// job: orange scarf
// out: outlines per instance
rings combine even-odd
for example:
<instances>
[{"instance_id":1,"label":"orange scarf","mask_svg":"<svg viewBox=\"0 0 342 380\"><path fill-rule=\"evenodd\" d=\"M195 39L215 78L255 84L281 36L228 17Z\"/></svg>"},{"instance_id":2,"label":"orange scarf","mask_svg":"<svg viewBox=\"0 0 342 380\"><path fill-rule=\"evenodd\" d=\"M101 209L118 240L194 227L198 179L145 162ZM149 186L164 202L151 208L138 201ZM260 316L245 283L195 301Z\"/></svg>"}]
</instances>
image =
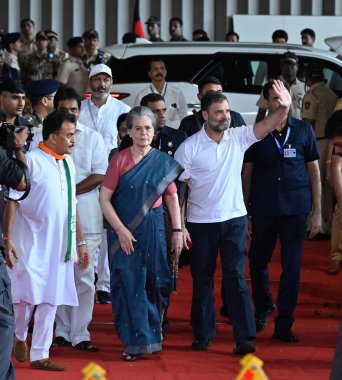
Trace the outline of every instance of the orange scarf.
<instances>
[{"instance_id":1,"label":"orange scarf","mask_svg":"<svg viewBox=\"0 0 342 380\"><path fill-rule=\"evenodd\" d=\"M67 158L67 155L60 155L56 153L46 146L43 141L41 141L38 143L38 147L42 150L48 154L52 156L56 159L61 160L63 160Z\"/></svg>"}]
</instances>

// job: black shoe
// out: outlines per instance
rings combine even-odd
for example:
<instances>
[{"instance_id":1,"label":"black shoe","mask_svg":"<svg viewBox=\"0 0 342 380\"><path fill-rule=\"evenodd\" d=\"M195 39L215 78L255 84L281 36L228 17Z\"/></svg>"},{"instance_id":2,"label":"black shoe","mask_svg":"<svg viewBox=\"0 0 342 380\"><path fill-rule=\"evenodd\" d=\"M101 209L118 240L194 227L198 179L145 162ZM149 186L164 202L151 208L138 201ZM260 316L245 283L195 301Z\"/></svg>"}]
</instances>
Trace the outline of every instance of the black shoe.
<instances>
[{"instance_id":1,"label":"black shoe","mask_svg":"<svg viewBox=\"0 0 342 380\"><path fill-rule=\"evenodd\" d=\"M111 304L111 297L109 292L103 291L97 291L97 299L96 303L103 304Z\"/></svg>"},{"instance_id":2,"label":"black shoe","mask_svg":"<svg viewBox=\"0 0 342 380\"><path fill-rule=\"evenodd\" d=\"M255 352L256 348L255 347L248 338L241 338L236 341L234 350L233 351L235 354L240 355L246 355L246 354Z\"/></svg>"},{"instance_id":3,"label":"black shoe","mask_svg":"<svg viewBox=\"0 0 342 380\"><path fill-rule=\"evenodd\" d=\"M169 326L169 322L168 317L165 312L164 314L162 324L162 331L163 333L167 330Z\"/></svg>"},{"instance_id":4,"label":"black shoe","mask_svg":"<svg viewBox=\"0 0 342 380\"><path fill-rule=\"evenodd\" d=\"M272 336L273 339L276 339L284 342L291 343L295 343L299 341L298 337L294 334L290 328L285 328L287 329L275 330Z\"/></svg>"},{"instance_id":5,"label":"black shoe","mask_svg":"<svg viewBox=\"0 0 342 380\"><path fill-rule=\"evenodd\" d=\"M229 315L227 309L223 304L220 309L220 314L221 316L229 318Z\"/></svg>"},{"instance_id":6,"label":"black shoe","mask_svg":"<svg viewBox=\"0 0 342 380\"><path fill-rule=\"evenodd\" d=\"M319 232L320 233L318 233L314 236L313 237L308 239L308 240L313 241L320 241L331 240L331 234L327 234Z\"/></svg>"},{"instance_id":7,"label":"black shoe","mask_svg":"<svg viewBox=\"0 0 342 380\"><path fill-rule=\"evenodd\" d=\"M276 309L276 307L275 303L272 302L272 304L268 306L269 307L265 310L260 312L261 311L256 311L254 316L255 316L256 331L259 332L265 329L265 328L267 324L267 317L271 315Z\"/></svg>"},{"instance_id":8,"label":"black shoe","mask_svg":"<svg viewBox=\"0 0 342 380\"><path fill-rule=\"evenodd\" d=\"M209 339L204 339L200 340L194 340L192 343L192 347L191 345L192 350L208 350L211 345L211 340Z\"/></svg>"},{"instance_id":9,"label":"black shoe","mask_svg":"<svg viewBox=\"0 0 342 380\"><path fill-rule=\"evenodd\" d=\"M61 336L57 336L53 341L51 347L59 347L66 346L70 347L71 346L71 342L67 341L65 338Z\"/></svg>"}]
</instances>

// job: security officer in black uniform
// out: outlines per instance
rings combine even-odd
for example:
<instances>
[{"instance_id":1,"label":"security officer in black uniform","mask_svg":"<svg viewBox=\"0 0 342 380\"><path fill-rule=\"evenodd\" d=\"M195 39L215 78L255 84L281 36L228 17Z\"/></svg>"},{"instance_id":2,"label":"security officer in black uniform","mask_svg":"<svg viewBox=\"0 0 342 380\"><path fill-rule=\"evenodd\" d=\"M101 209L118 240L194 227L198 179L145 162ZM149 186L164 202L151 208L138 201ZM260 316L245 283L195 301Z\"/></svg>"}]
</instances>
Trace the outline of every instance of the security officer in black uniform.
<instances>
[{"instance_id":1,"label":"security officer in black uniform","mask_svg":"<svg viewBox=\"0 0 342 380\"><path fill-rule=\"evenodd\" d=\"M35 134L42 131L44 118L54 110L54 96L58 89L60 84L58 81L50 79L42 79L44 80L33 81L27 90L27 93L32 105L32 111L24 116L27 122L33 126Z\"/></svg>"},{"instance_id":2,"label":"security officer in black uniform","mask_svg":"<svg viewBox=\"0 0 342 380\"><path fill-rule=\"evenodd\" d=\"M193 114L186 117L182 120L178 130L185 132L188 136L188 137L198 132L202 127L205 121L202 115L202 110L198 111L194 109ZM220 81L217 77L209 76L204 78L199 82L198 87L198 92L197 96L200 102L205 94L209 91L213 91L222 92L222 86ZM246 125L245 121L240 114L232 110L230 111L231 119L230 127L235 127L239 126Z\"/></svg>"}]
</instances>

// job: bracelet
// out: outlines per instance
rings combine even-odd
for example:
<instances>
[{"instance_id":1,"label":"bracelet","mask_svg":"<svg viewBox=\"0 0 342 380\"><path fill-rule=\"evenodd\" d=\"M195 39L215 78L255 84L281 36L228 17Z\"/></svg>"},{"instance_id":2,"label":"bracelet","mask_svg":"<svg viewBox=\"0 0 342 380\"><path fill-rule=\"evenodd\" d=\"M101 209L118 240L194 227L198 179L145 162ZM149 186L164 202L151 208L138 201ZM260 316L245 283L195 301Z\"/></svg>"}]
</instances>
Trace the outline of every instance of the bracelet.
<instances>
[{"instance_id":1,"label":"bracelet","mask_svg":"<svg viewBox=\"0 0 342 380\"><path fill-rule=\"evenodd\" d=\"M326 164L330 164L331 162L331 160L327 160L326 163Z\"/></svg>"},{"instance_id":2,"label":"bracelet","mask_svg":"<svg viewBox=\"0 0 342 380\"><path fill-rule=\"evenodd\" d=\"M117 233L119 229L120 229L125 225L121 224L119 227L114 230L116 233Z\"/></svg>"},{"instance_id":3,"label":"bracelet","mask_svg":"<svg viewBox=\"0 0 342 380\"><path fill-rule=\"evenodd\" d=\"M180 227L179 229L175 228L176 229L172 229L173 234L175 232L182 232L182 230Z\"/></svg>"},{"instance_id":4,"label":"bracelet","mask_svg":"<svg viewBox=\"0 0 342 380\"><path fill-rule=\"evenodd\" d=\"M8 235L4 235L3 238L4 241L9 240L11 240L11 237Z\"/></svg>"},{"instance_id":5,"label":"bracelet","mask_svg":"<svg viewBox=\"0 0 342 380\"><path fill-rule=\"evenodd\" d=\"M83 245L86 245L87 244L85 240L82 240L77 242L77 246L79 247Z\"/></svg>"}]
</instances>

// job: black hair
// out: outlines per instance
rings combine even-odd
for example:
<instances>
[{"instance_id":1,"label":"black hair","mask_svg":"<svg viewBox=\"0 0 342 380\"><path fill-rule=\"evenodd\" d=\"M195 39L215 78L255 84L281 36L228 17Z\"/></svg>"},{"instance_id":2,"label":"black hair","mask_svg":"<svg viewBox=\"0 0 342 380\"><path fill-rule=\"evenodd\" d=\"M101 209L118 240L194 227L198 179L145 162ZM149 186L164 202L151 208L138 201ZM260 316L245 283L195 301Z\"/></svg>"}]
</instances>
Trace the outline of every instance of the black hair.
<instances>
[{"instance_id":1,"label":"black hair","mask_svg":"<svg viewBox=\"0 0 342 380\"><path fill-rule=\"evenodd\" d=\"M275 80L271 79L263 86L262 91L262 93L265 100L269 100L269 96L270 88L271 90L274 82L274 81Z\"/></svg>"},{"instance_id":2,"label":"black hair","mask_svg":"<svg viewBox=\"0 0 342 380\"><path fill-rule=\"evenodd\" d=\"M306 28L301 31L301 35L306 34L307 34L314 39L315 39L316 35L315 37L315 33L314 30L309 28Z\"/></svg>"},{"instance_id":3,"label":"black hair","mask_svg":"<svg viewBox=\"0 0 342 380\"><path fill-rule=\"evenodd\" d=\"M31 19L29 18L25 18L23 19L22 19L20 23L20 27L22 28L25 22L26 23L28 21L34 26L35 26L35 22Z\"/></svg>"},{"instance_id":4,"label":"black hair","mask_svg":"<svg viewBox=\"0 0 342 380\"><path fill-rule=\"evenodd\" d=\"M59 111L54 111L51 113L44 119L43 124L42 136L44 141L48 140L49 136L54 133L58 132L62 127L62 124L66 121L76 124L76 117L73 115L67 112Z\"/></svg>"},{"instance_id":5,"label":"black hair","mask_svg":"<svg viewBox=\"0 0 342 380\"><path fill-rule=\"evenodd\" d=\"M279 30L275 30L272 35L272 41L275 42L275 39L278 38L284 38L287 43L288 39L288 35L287 32L281 29L277 29Z\"/></svg>"},{"instance_id":6,"label":"black hair","mask_svg":"<svg viewBox=\"0 0 342 380\"><path fill-rule=\"evenodd\" d=\"M222 85L219 79L213 76L207 76L200 80L200 81L198 85L198 92L201 93L205 85L210 84Z\"/></svg>"},{"instance_id":7,"label":"black hair","mask_svg":"<svg viewBox=\"0 0 342 380\"><path fill-rule=\"evenodd\" d=\"M23 85L20 81L10 80L6 80L1 84L0 89L0 93L6 92L18 94L26 94L26 91Z\"/></svg>"},{"instance_id":8,"label":"black hair","mask_svg":"<svg viewBox=\"0 0 342 380\"><path fill-rule=\"evenodd\" d=\"M202 29L196 29L198 30L194 30L192 34L193 36L193 37L197 34L201 35L202 36L195 41L210 41L210 39L209 39L206 31Z\"/></svg>"},{"instance_id":9,"label":"black hair","mask_svg":"<svg viewBox=\"0 0 342 380\"><path fill-rule=\"evenodd\" d=\"M222 93L217 92L213 91L208 91L203 97L201 101L201 109L207 112L209 112L210 106L214 103L221 103L224 101L228 101L225 95Z\"/></svg>"},{"instance_id":10,"label":"black hair","mask_svg":"<svg viewBox=\"0 0 342 380\"><path fill-rule=\"evenodd\" d=\"M79 110L81 106L81 98L77 91L74 88L65 86L61 86L54 96L54 101L53 101L55 109L58 109L58 105L59 101L68 100L76 100L78 105Z\"/></svg>"},{"instance_id":11,"label":"black hair","mask_svg":"<svg viewBox=\"0 0 342 380\"><path fill-rule=\"evenodd\" d=\"M173 21L175 21L179 23L181 27L183 26L183 22L182 19L181 19L178 17L172 17L169 22L170 23Z\"/></svg>"},{"instance_id":12,"label":"black hair","mask_svg":"<svg viewBox=\"0 0 342 380\"><path fill-rule=\"evenodd\" d=\"M238 41L239 41L239 36L236 32L232 31L231 31L227 32L227 33L225 37L227 40L227 37L232 36L236 36Z\"/></svg>"},{"instance_id":13,"label":"black hair","mask_svg":"<svg viewBox=\"0 0 342 380\"><path fill-rule=\"evenodd\" d=\"M127 113L124 113L120 114L117 120L116 126L117 124L117 128L119 131L120 124L124 121L125 121L127 117Z\"/></svg>"},{"instance_id":14,"label":"black hair","mask_svg":"<svg viewBox=\"0 0 342 380\"><path fill-rule=\"evenodd\" d=\"M163 96L157 93L151 93L146 95L141 99L140 104L140 106L143 106L148 107L148 103L153 103L159 101L164 101L165 103L165 100Z\"/></svg>"},{"instance_id":15,"label":"black hair","mask_svg":"<svg viewBox=\"0 0 342 380\"><path fill-rule=\"evenodd\" d=\"M329 139L336 137L342 137L342 110L338 110L337 112L336 110L328 120L325 127L325 137Z\"/></svg>"},{"instance_id":16,"label":"black hair","mask_svg":"<svg viewBox=\"0 0 342 380\"><path fill-rule=\"evenodd\" d=\"M157 57L154 57L149 60L148 67L148 72L151 68L151 66L153 62L163 62L166 67L165 62L165 60L161 57L159 56L155 56Z\"/></svg>"}]
</instances>

